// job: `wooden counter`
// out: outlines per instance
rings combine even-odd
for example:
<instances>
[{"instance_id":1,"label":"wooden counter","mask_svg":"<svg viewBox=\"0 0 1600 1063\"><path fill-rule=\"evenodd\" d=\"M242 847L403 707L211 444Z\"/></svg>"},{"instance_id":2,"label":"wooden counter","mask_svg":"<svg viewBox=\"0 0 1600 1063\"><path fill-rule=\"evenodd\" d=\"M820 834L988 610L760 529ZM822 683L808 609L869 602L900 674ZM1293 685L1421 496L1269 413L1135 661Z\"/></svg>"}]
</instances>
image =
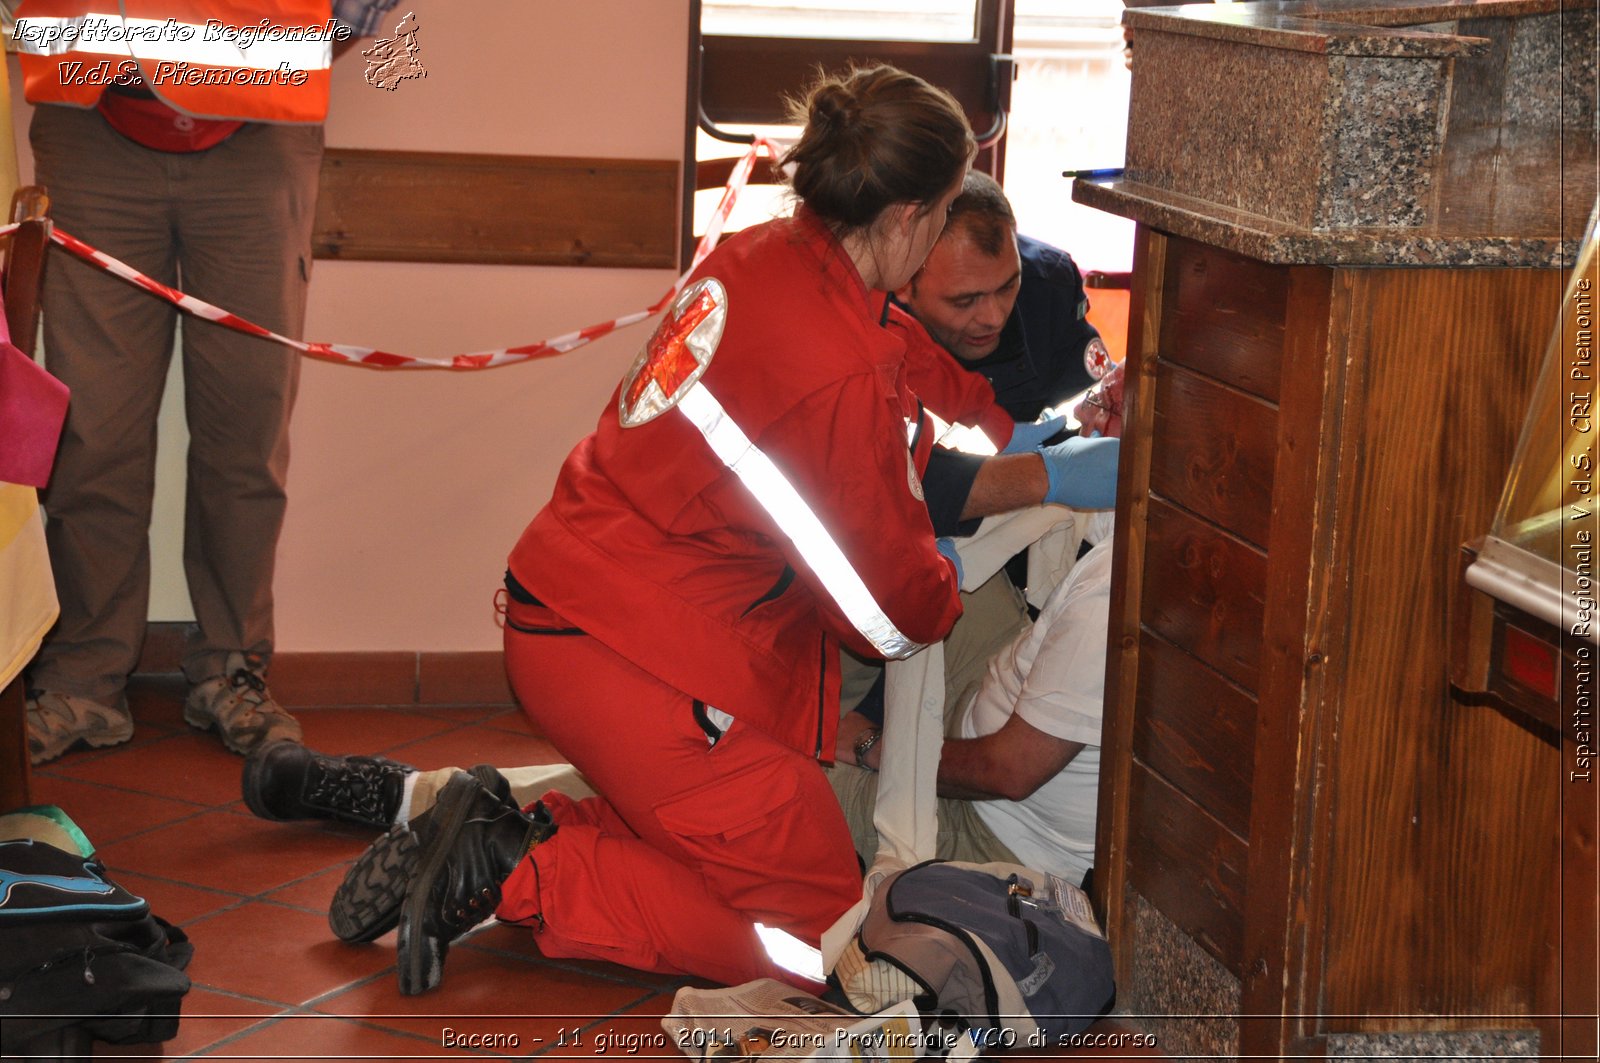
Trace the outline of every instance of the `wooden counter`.
<instances>
[{"instance_id":1,"label":"wooden counter","mask_svg":"<svg viewBox=\"0 0 1600 1063\"><path fill-rule=\"evenodd\" d=\"M1433 101L1471 126L1429 128L1431 161L1405 178L1417 202L1395 202L1381 220L1341 208L1324 162L1279 156L1254 106L1289 107L1282 93L1240 85L1228 109L1184 110L1196 82L1312 61L1300 82L1352 100L1326 49L1307 48L1303 19L1285 28L1284 5L1244 4L1222 13L1200 8L1130 11L1135 58L1128 175L1075 189L1075 198L1137 220L1125 433L1120 480L1096 887L1119 964L1120 1006L1153 1026L1168 1054L1362 1056L1554 1052L1562 1038L1560 751L1523 722L1451 694L1449 652L1461 544L1489 528L1566 280L1561 257L1573 254L1585 220L1563 209L1572 191L1558 173L1525 183L1526 205L1496 209L1497 185L1464 181L1450 169L1473 151L1553 150L1572 108L1545 107L1534 120L1505 123L1536 66L1519 57L1517 40L1594 36L1593 4L1575 14L1552 4L1454 5L1444 44L1381 48L1362 27L1362 57L1436 64ZM1230 166L1301 182L1302 199L1256 188L1225 194L1221 175L1200 175L1194 145L1225 142L1231 129L1254 129L1256 159ZM1319 97L1306 145L1351 123ZM1492 68L1504 90L1493 105L1455 106ZM1593 107L1588 112L1587 183L1578 200L1594 203ZM1183 60L1191 46L1211 64ZM1473 85L1456 78L1472 62Z\"/></svg>"}]
</instances>

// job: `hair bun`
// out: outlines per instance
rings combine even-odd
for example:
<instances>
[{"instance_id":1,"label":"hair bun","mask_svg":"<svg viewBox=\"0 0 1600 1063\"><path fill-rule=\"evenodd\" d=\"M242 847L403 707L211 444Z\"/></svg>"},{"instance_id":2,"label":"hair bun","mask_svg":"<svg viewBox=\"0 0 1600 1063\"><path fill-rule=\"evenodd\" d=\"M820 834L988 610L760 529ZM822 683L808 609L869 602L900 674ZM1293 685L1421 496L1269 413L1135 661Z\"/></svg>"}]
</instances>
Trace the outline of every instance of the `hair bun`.
<instances>
[{"instance_id":1,"label":"hair bun","mask_svg":"<svg viewBox=\"0 0 1600 1063\"><path fill-rule=\"evenodd\" d=\"M841 132L860 121L862 108L859 99L843 85L834 83L823 85L814 95L811 102L811 115L837 132Z\"/></svg>"},{"instance_id":2,"label":"hair bun","mask_svg":"<svg viewBox=\"0 0 1600 1063\"><path fill-rule=\"evenodd\" d=\"M790 119L805 127L798 142L783 156L793 190L802 202L839 233L868 226L888 207L897 203L931 205L960 178L974 149L973 137L958 104L947 93L906 72L890 66L874 66L832 75L821 73L802 99L788 98Z\"/></svg>"}]
</instances>

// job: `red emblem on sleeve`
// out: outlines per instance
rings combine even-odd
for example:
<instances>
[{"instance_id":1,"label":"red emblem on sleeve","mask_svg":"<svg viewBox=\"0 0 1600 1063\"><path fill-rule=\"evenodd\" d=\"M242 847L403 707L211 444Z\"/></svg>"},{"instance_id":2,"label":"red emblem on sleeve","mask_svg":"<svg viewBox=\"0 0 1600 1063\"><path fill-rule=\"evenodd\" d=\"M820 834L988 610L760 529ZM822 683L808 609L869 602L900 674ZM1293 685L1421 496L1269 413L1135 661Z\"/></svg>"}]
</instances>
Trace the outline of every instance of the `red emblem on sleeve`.
<instances>
[{"instance_id":1,"label":"red emblem on sleeve","mask_svg":"<svg viewBox=\"0 0 1600 1063\"><path fill-rule=\"evenodd\" d=\"M704 278L681 293L625 377L619 403L619 415L624 428L643 424L675 406L684 393L705 372L718 345L726 319L726 292L714 278Z\"/></svg>"}]
</instances>

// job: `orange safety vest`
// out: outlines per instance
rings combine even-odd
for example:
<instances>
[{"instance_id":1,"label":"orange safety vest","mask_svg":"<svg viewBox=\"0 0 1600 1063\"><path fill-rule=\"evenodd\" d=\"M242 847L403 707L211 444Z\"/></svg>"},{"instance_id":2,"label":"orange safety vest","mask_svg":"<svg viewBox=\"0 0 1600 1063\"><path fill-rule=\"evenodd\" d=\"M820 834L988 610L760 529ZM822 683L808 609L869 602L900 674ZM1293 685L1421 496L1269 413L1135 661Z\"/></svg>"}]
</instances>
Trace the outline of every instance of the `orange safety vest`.
<instances>
[{"instance_id":1,"label":"orange safety vest","mask_svg":"<svg viewBox=\"0 0 1600 1063\"><path fill-rule=\"evenodd\" d=\"M93 107L107 87L142 79L143 85L175 110L200 118L299 123L321 122L327 114L332 44L340 36L332 20L331 0L282 0L271 5L230 0L26 0L18 9L14 40L24 76L24 94L31 103Z\"/></svg>"}]
</instances>

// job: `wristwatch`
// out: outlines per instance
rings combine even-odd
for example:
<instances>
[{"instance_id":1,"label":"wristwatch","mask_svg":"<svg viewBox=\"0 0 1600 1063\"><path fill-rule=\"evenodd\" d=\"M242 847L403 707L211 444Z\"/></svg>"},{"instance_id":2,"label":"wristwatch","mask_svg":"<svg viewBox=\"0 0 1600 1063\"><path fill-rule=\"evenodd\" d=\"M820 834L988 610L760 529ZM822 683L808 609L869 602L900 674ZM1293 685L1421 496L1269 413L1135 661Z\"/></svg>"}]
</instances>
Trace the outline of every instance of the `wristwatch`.
<instances>
[{"instance_id":1,"label":"wristwatch","mask_svg":"<svg viewBox=\"0 0 1600 1063\"><path fill-rule=\"evenodd\" d=\"M879 742L882 737L882 729L875 727L870 727L862 732L855 741L852 748L857 765L869 771L875 771L878 769L869 767L866 762L866 756Z\"/></svg>"}]
</instances>

